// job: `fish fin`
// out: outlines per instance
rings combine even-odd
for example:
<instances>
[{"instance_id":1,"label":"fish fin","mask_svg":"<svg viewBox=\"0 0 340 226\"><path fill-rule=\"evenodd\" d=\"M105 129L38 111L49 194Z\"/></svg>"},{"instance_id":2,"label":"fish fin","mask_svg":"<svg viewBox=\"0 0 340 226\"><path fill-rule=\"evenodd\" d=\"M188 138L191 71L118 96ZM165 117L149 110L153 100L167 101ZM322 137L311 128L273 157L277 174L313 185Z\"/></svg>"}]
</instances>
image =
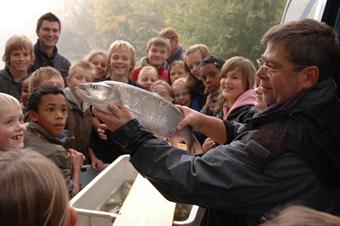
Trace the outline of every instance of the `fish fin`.
<instances>
[{"instance_id":1,"label":"fish fin","mask_svg":"<svg viewBox=\"0 0 340 226\"><path fill-rule=\"evenodd\" d=\"M188 144L187 147L187 151L194 155L199 155L204 153L203 149L200 143L196 137L194 136L193 135L193 139L191 147Z\"/></svg>"},{"instance_id":2,"label":"fish fin","mask_svg":"<svg viewBox=\"0 0 340 226\"><path fill-rule=\"evenodd\" d=\"M141 114L138 113L127 106L120 103L121 102L118 103L119 102L115 103L119 106L124 106L125 108L136 116L142 117Z\"/></svg>"}]
</instances>

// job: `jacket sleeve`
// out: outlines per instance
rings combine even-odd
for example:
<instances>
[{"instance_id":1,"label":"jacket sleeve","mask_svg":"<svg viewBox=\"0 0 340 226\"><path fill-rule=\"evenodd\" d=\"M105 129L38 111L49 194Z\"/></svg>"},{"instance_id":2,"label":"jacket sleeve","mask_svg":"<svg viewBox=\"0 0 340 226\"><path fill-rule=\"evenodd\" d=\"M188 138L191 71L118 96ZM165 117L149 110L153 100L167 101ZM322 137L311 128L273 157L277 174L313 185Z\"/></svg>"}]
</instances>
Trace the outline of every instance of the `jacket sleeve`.
<instances>
[{"instance_id":1,"label":"jacket sleeve","mask_svg":"<svg viewBox=\"0 0 340 226\"><path fill-rule=\"evenodd\" d=\"M279 202L283 202L294 196L294 192L300 192L296 186L304 186L305 184L301 182L303 177L310 174L310 168L297 167L299 173L302 177L295 177L296 171L288 171L284 176L285 180L280 179L277 168L298 166L302 164L294 155L289 155L282 157L277 162L273 161L272 166L264 167L249 156L246 150L248 146L240 141L235 141L227 145L221 145L210 151L200 157L194 156L180 149L174 148L169 146L164 142L153 137L150 133L146 131L134 120L133 120L114 132L118 142L127 152L131 153L131 162L138 171L145 177L168 199L175 202L194 204L223 211L242 213L263 213L270 206L274 207ZM277 184L279 180L284 182L281 184ZM285 161L284 157L290 159ZM279 190L283 192L273 192ZM290 189L293 187L297 189Z\"/></svg>"}]
</instances>

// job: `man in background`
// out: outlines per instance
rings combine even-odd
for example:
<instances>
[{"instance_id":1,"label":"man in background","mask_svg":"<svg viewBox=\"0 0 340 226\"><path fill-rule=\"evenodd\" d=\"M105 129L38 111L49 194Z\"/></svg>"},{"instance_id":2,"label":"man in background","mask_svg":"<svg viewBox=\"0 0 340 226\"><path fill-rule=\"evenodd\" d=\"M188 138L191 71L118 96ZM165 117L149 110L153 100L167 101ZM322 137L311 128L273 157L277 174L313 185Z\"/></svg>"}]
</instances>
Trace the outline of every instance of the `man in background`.
<instances>
[{"instance_id":1,"label":"man in background","mask_svg":"<svg viewBox=\"0 0 340 226\"><path fill-rule=\"evenodd\" d=\"M168 39L170 42L170 54L167 60L168 65L171 65L171 63L177 60L183 60L183 56L185 51L179 44L179 37L175 29L170 27L163 29L160 33L160 37Z\"/></svg>"},{"instance_id":2,"label":"man in background","mask_svg":"<svg viewBox=\"0 0 340 226\"><path fill-rule=\"evenodd\" d=\"M34 45L34 49L35 59L33 64L29 71L31 73L37 69L44 66L49 66L53 67L59 71L62 75L64 79L66 78L70 67L70 62L66 58L59 54L56 45L60 37L61 25L59 18L52 13L48 12L40 17L37 22L36 33L38 37L37 43Z\"/></svg>"}]
</instances>

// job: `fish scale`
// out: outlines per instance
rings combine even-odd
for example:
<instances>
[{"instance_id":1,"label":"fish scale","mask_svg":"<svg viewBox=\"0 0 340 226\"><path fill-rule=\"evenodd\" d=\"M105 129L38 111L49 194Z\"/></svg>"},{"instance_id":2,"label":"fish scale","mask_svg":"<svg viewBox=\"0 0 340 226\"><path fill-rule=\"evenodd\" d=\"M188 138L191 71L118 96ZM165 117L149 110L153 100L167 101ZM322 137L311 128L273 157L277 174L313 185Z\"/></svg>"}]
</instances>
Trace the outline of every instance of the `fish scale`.
<instances>
[{"instance_id":1,"label":"fish scale","mask_svg":"<svg viewBox=\"0 0 340 226\"><path fill-rule=\"evenodd\" d=\"M196 153L201 152L201 146L189 128L184 128L180 135L176 130L176 126L184 117L183 113L174 105L158 95L134 86L124 83L113 81L102 81L104 82L90 83L80 83L76 90L79 97L83 100L103 111L110 113L107 107L108 103L113 101L117 104L126 106L143 127L158 136L171 139L180 136L185 140L189 150L193 150Z\"/></svg>"}]
</instances>

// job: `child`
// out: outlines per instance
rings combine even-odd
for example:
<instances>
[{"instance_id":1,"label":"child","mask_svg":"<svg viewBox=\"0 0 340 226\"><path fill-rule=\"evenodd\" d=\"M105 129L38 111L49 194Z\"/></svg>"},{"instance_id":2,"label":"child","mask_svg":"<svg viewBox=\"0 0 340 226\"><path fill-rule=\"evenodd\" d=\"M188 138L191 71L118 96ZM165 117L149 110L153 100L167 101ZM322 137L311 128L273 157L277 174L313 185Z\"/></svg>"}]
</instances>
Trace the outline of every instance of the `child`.
<instances>
[{"instance_id":1,"label":"child","mask_svg":"<svg viewBox=\"0 0 340 226\"><path fill-rule=\"evenodd\" d=\"M107 76L109 59L108 58L107 54L103 51L99 50L95 51L92 51L89 55L85 57L85 60L91 63L95 66L95 72L93 75L93 81L96 82L105 80Z\"/></svg>"},{"instance_id":2,"label":"child","mask_svg":"<svg viewBox=\"0 0 340 226\"><path fill-rule=\"evenodd\" d=\"M0 92L6 93L11 95L20 100L20 81L28 76L28 72L29 68L33 63L34 58L33 47L31 42L26 36L22 35L15 35L7 40L4 54L2 58L5 63L5 68L2 70L0 70Z\"/></svg>"},{"instance_id":3,"label":"child","mask_svg":"<svg viewBox=\"0 0 340 226\"><path fill-rule=\"evenodd\" d=\"M0 151L7 151L13 149L21 148L25 145L23 144L25 128L23 120L23 114L21 106L18 100L14 97L8 94L0 93L0 104L1 108L0 109Z\"/></svg>"},{"instance_id":4,"label":"child","mask_svg":"<svg viewBox=\"0 0 340 226\"><path fill-rule=\"evenodd\" d=\"M28 76L26 77L22 80L21 81L21 89L20 102L22 105L24 112L26 107L28 98L29 98L29 93L30 95L29 88L29 79L30 77Z\"/></svg>"},{"instance_id":5,"label":"child","mask_svg":"<svg viewBox=\"0 0 340 226\"><path fill-rule=\"evenodd\" d=\"M159 78L165 81L168 81L168 73L166 69L167 67L167 63L166 61L170 53L170 47L169 40L159 37L154 37L149 40L147 46L147 57L143 58L142 61L141 66L134 69L131 75L131 79L134 81L138 81L138 76L142 68L143 67L149 65L153 66L157 69L159 76Z\"/></svg>"},{"instance_id":6,"label":"child","mask_svg":"<svg viewBox=\"0 0 340 226\"><path fill-rule=\"evenodd\" d=\"M186 71L184 66L184 62L182 61L174 61L170 66L168 70L169 78L169 84L171 84L177 79L183 77L187 77L188 73Z\"/></svg>"},{"instance_id":7,"label":"child","mask_svg":"<svg viewBox=\"0 0 340 226\"><path fill-rule=\"evenodd\" d=\"M219 74L220 76L220 81L221 95L217 101L216 107L218 109L222 108L216 117L226 120L233 121L241 123L245 123L247 119L252 118L257 111L256 107L254 106L256 98L254 88L256 70L254 64L248 59L240 56L236 56L227 60L223 66Z\"/></svg>"},{"instance_id":8,"label":"child","mask_svg":"<svg viewBox=\"0 0 340 226\"><path fill-rule=\"evenodd\" d=\"M25 147L32 147L37 148L39 152L54 162L61 170L67 183L70 195L72 196L78 192L80 187L80 171L84 158L82 154L71 148L67 150L66 149L71 141L65 134L64 129L67 117L67 108L66 101L63 90L52 86L41 86L32 93L28 101L27 109L29 112L30 121L27 128L27 133L25 136L24 141Z\"/></svg>"},{"instance_id":9,"label":"child","mask_svg":"<svg viewBox=\"0 0 340 226\"><path fill-rule=\"evenodd\" d=\"M163 80L159 80L157 81L151 85L150 90L152 92L154 92L158 94L167 100L172 103L173 101L173 94L171 86L165 81Z\"/></svg>"},{"instance_id":10,"label":"child","mask_svg":"<svg viewBox=\"0 0 340 226\"><path fill-rule=\"evenodd\" d=\"M319 211L309 208L301 206L291 206L282 210L275 216L271 219L260 225L263 226L340 226L340 219L338 216L332 215L328 213Z\"/></svg>"},{"instance_id":11,"label":"child","mask_svg":"<svg viewBox=\"0 0 340 226\"><path fill-rule=\"evenodd\" d=\"M206 91L207 97L206 102L201 111L204 114L212 116L216 116L221 109L217 109L217 104L218 96L221 95L220 88L220 78L219 73L221 69L225 62L223 59L212 55L209 55L202 60L199 66L200 67L200 71L205 88L205 93Z\"/></svg>"},{"instance_id":12,"label":"child","mask_svg":"<svg viewBox=\"0 0 340 226\"><path fill-rule=\"evenodd\" d=\"M84 60L80 60L75 63L70 67L69 74L67 80L68 87L64 89L65 96L67 101L68 115L65 128L68 129L75 138L73 148L85 155L86 160L91 160L97 164L93 164L99 167L98 170L102 168L102 162L97 159L92 150L89 150L92 128L92 116L90 106L88 103L82 101L77 95L75 91L76 87L81 83L92 82L93 74L93 68L92 64ZM89 161L84 161L86 165Z\"/></svg>"},{"instance_id":13,"label":"child","mask_svg":"<svg viewBox=\"0 0 340 226\"><path fill-rule=\"evenodd\" d=\"M108 50L109 64L108 74L108 79L110 80L122 82L142 88L143 87L136 82L131 80L130 77L132 71L135 66L136 57L135 56L135 49L129 42L121 40L117 40L111 44Z\"/></svg>"},{"instance_id":14,"label":"child","mask_svg":"<svg viewBox=\"0 0 340 226\"><path fill-rule=\"evenodd\" d=\"M192 101L190 91L188 85L187 87L186 79L184 78L180 78L176 80L175 80L173 84L172 85L173 94L174 98L174 103L176 104L185 106L190 107Z\"/></svg>"},{"instance_id":15,"label":"child","mask_svg":"<svg viewBox=\"0 0 340 226\"><path fill-rule=\"evenodd\" d=\"M62 89L64 88L65 84L64 80L60 72L56 69L52 67L48 66L44 67L41 67L33 72L29 77L29 92L31 92L35 89L43 85L51 85L59 88Z\"/></svg>"},{"instance_id":16,"label":"child","mask_svg":"<svg viewBox=\"0 0 340 226\"><path fill-rule=\"evenodd\" d=\"M158 80L159 80L159 76L158 75L157 70L155 67L151 66L146 66L142 68L138 77L138 81L137 82L142 85L144 89L149 90L150 90L151 85Z\"/></svg>"},{"instance_id":17,"label":"child","mask_svg":"<svg viewBox=\"0 0 340 226\"><path fill-rule=\"evenodd\" d=\"M29 149L7 151L0 155L0 182L1 186L0 195L0 225L13 226L25 225L26 226L75 226L77 218L77 214L75 210L69 206L67 189L65 185L64 180L58 168L49 160L37 152Z\"/></svg>"},{"instance_id":18,"label":"child","mask_svg":"<svg viewBox=\"0 0 340 226\"><path fill-rule=\"evenodd\" d=\"M207 46L203 44L195 44L187 49L185 53L184 60L184 62L185 68L189 75L187 81L192 96L193 102L191 107L199 112L202 108L204 104L206 99L206 95L204 93L204 85L202 80L201 77L199 65L202 60L210 54L209 50Z\"/></svg>"}]
</instances>

